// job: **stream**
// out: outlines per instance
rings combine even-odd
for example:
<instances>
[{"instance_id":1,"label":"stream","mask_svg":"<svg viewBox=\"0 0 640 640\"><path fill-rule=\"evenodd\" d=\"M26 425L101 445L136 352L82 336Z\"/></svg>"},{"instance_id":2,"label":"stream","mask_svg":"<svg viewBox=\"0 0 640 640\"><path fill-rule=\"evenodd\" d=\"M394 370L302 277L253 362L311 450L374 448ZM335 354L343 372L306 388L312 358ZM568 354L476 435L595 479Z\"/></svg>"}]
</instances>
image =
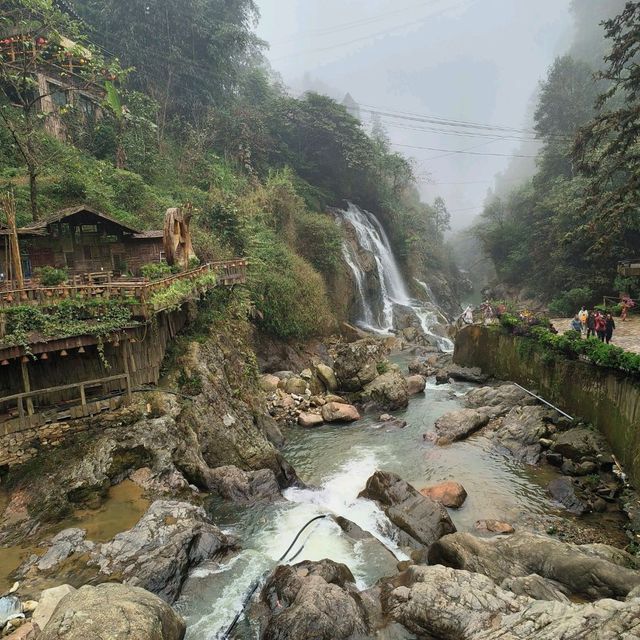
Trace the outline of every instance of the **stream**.
<instances>
[{"instance_id":1,"label":"stream","mask_svg":"<svg viewBox=\"0 0 640 640\"><path fill-rule=\"evenodd\" d=\"M356 541L345 535L333 520L324 519L307 529L301 538L304 547L294 561L329 559L349 565L360 589L370 587L382 576L394 573L396 561L406 558L389 534L386 517L374 503L357 497L371 474L377 469L394 471L417 488L445 480L455 480L465 486L469 497L461 509L449 511L458 531L474 531L474 523L480 519L499 519L515 525L556 517L570 517L551 503L544 488L550 478L551 470L524 466L499 453L482 433L449 446L439 447L423 440L423 434L432 430L438 416L461 407L460 399L472 386L464 383L436 386L433 379L428 381L425 393L413 398L407 410L394 414L408 423L404 429L389 426L371 415L349 426L324 426L312 430L295 427L286 430L287 444L283 453L310 489L287 489L284 502L244 508L214 502L209 505L214 521L226 532L239 536L243 550L226 564L208 563L192 572L177 606L188 622L187 640L211 640L219 638L241 605L254 580L274 566L276 560L286 549L299 529L313 516L324 513L344 516L383 541L393 555L373 541ZM244 618L236 629L234 638L257 638L257 630ZM395 356L396 363L406 364L407 356ZM405 633L398 638L411 638Z\"/></svg>"}]
</instances>

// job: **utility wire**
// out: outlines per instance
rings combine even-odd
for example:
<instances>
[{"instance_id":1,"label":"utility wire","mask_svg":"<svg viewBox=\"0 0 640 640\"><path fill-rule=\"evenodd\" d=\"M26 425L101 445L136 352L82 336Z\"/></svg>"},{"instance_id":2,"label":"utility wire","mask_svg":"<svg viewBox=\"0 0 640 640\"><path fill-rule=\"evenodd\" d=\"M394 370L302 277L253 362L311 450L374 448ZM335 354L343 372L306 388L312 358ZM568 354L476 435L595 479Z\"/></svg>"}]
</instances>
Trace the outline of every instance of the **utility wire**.
<instances>
[{"instance_id":1,"label":"utility wire","mask_svg":"<svg viewBox=\"0 0 640 640\"><path fill-rule=\"evenodd\" d=\"M439 151L444 152L448 155L457 154L462 154L478 156L491 156L517 158L537 158L539 155L517 154L508 154L484 152L475 152L467 150L454 150L430 147L401 144L391 142L392 145L400 147L420 150ZM425 160L432 160L445 156L436 156Z\"/></svg>"}]
</instances>

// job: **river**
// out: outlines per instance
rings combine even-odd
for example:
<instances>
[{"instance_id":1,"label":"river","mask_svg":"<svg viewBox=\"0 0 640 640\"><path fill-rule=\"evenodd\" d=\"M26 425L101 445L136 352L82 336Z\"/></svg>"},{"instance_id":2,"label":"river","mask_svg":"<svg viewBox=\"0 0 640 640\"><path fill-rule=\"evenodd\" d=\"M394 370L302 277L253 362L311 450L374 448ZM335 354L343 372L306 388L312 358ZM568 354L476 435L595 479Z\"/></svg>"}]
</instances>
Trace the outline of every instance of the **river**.
<instances>
[{"instance_id":1,"label":"river","mask_svg":"<svg viewBox=\"0 0 640 640\"><path fill-rule=\"evenodd\" d=\"M210 507L214 521L226 531L237 535L244 550L226 564L211 562L194 570L177 606L188 622L187 640L212 640L219 637L242 603L254 580L274 566L276 560L285 550L300 527L315 515L326 513L337 514L352 520L381 540L393 551L393 555L376 544L353 540L344 534L334 521L327 519L311 526L301 538L304 547L294 562L327 558L349 565L360 588L369 587L382 576L393 572L397 560L406 558L388 534L386 517L373 502L357 498L369 476L377 469L393 471L418 488L444 480L461 481L469 494L462 509L449 511L459 531L474 531L474 524L479 518L504 520L516 526L561 516L546 494L545 487L551 471L520 465L496 450L489 439L480 433L464 441L441 448L423 440L423 434L432 430L437 417L461 406L461 398L472 386L460 383L438 386L429 379L425 393L413 398L408 409L395 415L408 423L404 429L391 427L371 415L349 426L325 426L311 430L294 427L286 430L287 442L284 454L310 489L290 489L285 492L286 502L240 509L212 501ZM244 619L233 637L245 639L258 637L250 623ZM396 362L406 363L406 356L396 356Z\"/></svg>"}]
</instances>

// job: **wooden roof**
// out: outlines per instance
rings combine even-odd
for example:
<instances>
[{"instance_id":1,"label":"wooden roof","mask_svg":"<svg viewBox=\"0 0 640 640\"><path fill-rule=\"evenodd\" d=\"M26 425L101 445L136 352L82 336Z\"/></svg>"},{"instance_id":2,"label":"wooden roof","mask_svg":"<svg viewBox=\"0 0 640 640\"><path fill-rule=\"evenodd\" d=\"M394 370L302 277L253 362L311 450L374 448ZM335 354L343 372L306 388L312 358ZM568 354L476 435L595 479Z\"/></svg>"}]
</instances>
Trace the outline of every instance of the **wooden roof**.
<instances>
[{"instance_id":1,"label":"wooden roof","mask_svg":"<svg viewBox=\"0 0 640 640\"><path fill-rule=\"evenodd\" d=\"M20 233L36 232L42 232L52 223L64 221L69 218L81 213L88 213L103 221L116 225L133 234L140 234L141 231L128 225L110 216L85 205L80 205L68 208L61 210L45 219L35 222L20 229Z\"/></svg>"}]
</instances>

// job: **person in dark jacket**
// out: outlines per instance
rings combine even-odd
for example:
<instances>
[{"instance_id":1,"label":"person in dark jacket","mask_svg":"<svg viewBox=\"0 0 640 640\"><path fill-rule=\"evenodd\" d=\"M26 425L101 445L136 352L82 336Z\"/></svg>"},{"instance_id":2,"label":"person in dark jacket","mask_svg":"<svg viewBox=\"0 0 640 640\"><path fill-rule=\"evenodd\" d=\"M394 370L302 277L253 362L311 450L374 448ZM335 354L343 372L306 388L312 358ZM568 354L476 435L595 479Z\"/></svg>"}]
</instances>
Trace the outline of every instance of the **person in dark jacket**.
<instances>
[{"instance_id":1,"label":"person in dark jacket","mask_svg":"<svg viewBox=\"0 0 640 640\"><path fill-rule=\"evenodd\" d=\"M587 338L592 337L590 336L596 337L595 320L595 311L589 311L587 321Z\"/></svg>"},{"instance_id":2,"label":"person in dark jacket","mask_svg":"<svg viewBox=\"0 0 640 640\"><path fill-rule=\"evenodd\" d=\"M614 319L611 313L607 313L605 324L606 322L605 339L607 344L609 344L612 338L613 333L616 327Z\"/></svg>"}]
</instances>

